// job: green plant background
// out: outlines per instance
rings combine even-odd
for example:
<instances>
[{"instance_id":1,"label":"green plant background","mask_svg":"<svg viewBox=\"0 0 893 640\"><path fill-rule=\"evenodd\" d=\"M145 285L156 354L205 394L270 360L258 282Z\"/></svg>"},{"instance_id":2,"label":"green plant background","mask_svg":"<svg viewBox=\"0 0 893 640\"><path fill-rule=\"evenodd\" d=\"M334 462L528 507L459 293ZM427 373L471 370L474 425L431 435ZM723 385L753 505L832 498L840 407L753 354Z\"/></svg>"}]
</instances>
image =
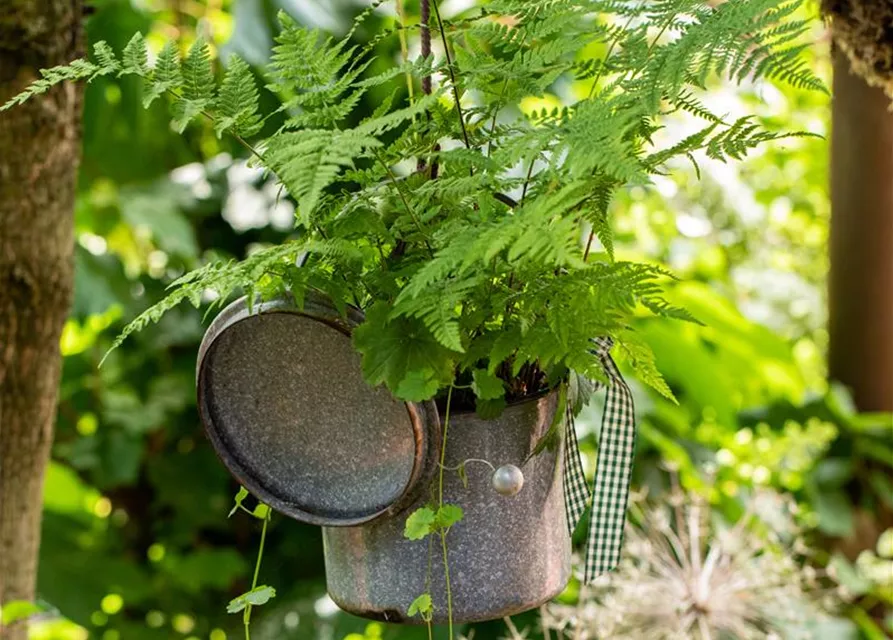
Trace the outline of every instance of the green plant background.
<instances>
[{"instance_id":1,"label":"green plant background","mask_svg":"<svg viewBox=\"0 0 893 640\"><path fill-rule=\"evenodd\" d=\"M32 632L37 639L239 638L242 617L225 613L228 600L249 588L261 521L242 515L226 518L236 486L216 459L202 433L194 402L194 360L206 321L201 311L182 306L127 342L98 369L98 363L123 324L158 299L172 280L213 254L240 257L253 245L287 238L293 209L244 164L242 150L207 127L174 134L162 104L143 111L135 80L100 79L87 89L84 120L84 153L77 206L76 297L62 340L64 371L53 460L46 479L39 596L48 613ZM691 167L682 167L652 187L625 192L614 204L619 256L665 262L682 278L671 296L707 325L702 327L642 317L641 328L680 403L675 405L632 381L641 416L636 482L656 496L667 487L667 468L676 470L684 487L705 493L718 514L733 519L741 510L741 498L755 487L769 486L796 496L818 566L830 565L849 592L836 614L848 622L830 627L822 638L882 638L891 633L891 586L872 579L855 559L860 549L874 549L883 530L893 525L893 444L889 416L857 415L843 389L828 388L824 376L828 206L826 140L806 138L770 144L737 166L703 162L700 182ZM88 27L90 41L106 40L119 52L135 29L148 32L150 45L178 33L188 41L198 31L256 64L268 56L276 11L282 8L299 20L343 34L364 3L358 1L238 0L97 0ZM376 625L339 613L325 597L320 530L275 515L270 525L261 582L277 587L278 597L254 613L256 638L424 638L426 630ZM828 96L763 83L757 87L715 87L708 100L731 113L753 110L773 126L828 131ZM598 402L582 416L583 451L592 457ZM828 79L827 48L817 22L813 62L818 73ZM365 42L394 18L377 11L355 36ZM503 626L478 625L476 638L498 637ZM377 46L397 58L400 44L391 37ZM364 98L369 111L383 98L372 93ZM559 98L530 98L531 109ZM535 620L519 616L519 628Z\"/></svg>"}]
</instances>

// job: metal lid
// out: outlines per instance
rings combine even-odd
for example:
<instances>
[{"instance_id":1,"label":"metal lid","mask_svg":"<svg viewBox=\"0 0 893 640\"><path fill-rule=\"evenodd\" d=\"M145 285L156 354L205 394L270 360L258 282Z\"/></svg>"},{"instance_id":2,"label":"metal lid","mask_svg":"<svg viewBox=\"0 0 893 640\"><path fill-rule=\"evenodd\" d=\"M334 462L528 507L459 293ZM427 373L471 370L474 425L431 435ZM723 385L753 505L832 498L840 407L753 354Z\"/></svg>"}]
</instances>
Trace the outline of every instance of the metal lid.
<instances>
[{"instance_id":1,"label":"metal lid","mask_svg":"<svg viewBox=\"0 0 893 640\"><path fill-rule=\"evenodd\" d=\"M348 526L364 523L386 513L395 513L411 502L421 480L433 473L432 460L439 446L439 424L434 403L415 404L398 401L383 387L371 388L362 378L359 354L353 349L349 330L363 320L361 312L351 308L345 321L324 298L309 295L302 310L285 298L255 305L250 311L245 297L236 301L220 313L206 333L200 348L197 371L198 406L207 433L224 465L251 493L281 512L303 522L329 526Z\"/></svg>"}]
</instances>

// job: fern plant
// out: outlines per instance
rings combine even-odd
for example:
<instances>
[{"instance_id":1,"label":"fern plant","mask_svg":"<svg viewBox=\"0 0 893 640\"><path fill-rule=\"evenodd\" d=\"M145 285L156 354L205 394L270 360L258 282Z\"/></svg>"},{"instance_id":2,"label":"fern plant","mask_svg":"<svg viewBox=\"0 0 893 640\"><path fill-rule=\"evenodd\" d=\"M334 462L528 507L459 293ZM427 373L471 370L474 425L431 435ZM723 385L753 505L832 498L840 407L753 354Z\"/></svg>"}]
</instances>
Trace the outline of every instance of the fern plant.
<instances>
[{"instance_id":1,"label":"fern plant","mask_svg":"<svg viewBox=\"0 0 893 640\"><path fill-rule=\"evenodd\" d=\"M353 333L367 382L386 385L398 398L415 401L433 398L447 388L484 415L494 415L509 401L537 392L570 375L602 378L601 366L588 347L593 336L613 336L645 382L670 395L648 350L631 329L632 316L644 309L661 316L694 320L662 298L662 281L671 276L658 266L615 260L610 217L612 195L632 185L643 185L678 158L694 160L696 151L718 159L738 159L757 145L781 137L747 118L729 122L700 101L698 95L717 76L738 82L761 77L823 91L800 57L806 25L795 16L800 0L733 0L712 4L694 0L490 0L447 24L435 3L431 28L444 55L407 60L372 76L373 47L361 48L304 28L284 14L262 90L245 62L232 56L222 74L215 73L208 44L199 40L183 57L176 42L168 42L150 65L146 41L137 33L119 56L100 41L90 58L43 71L41 78L1 108L6 110L64 81L133 74L145 79L144 104L163 98L170 102L173 126L181 131L197 118L210 118L218 135L234 135L252 155L254 162L276 176L297 205L295 225L301 239L262 250L241 262L211 263L175 282L167 298L132 321L116 344L186 299L198 306L202 292L213 290L221 301L241 289L254 299L289 295L300 301L309 289L321 291L342 309L351 304L364 309L367 320ZM667 114L685 111L705 121L702 130L669 147L658 147L653 138ZM571 85L577 95L563 107L524 113L521 100L545 94ZM259 108L260 91L272 91L279 99L285 124L269 132ZM365 91L385 85L391 97L365 118L355 112ZM406 91L406 78L442 77L434 92ZM403 37L405 25L375 38ZM294 266L297 255L311 256L303 268Z\"/></svg>"}]
</instances>

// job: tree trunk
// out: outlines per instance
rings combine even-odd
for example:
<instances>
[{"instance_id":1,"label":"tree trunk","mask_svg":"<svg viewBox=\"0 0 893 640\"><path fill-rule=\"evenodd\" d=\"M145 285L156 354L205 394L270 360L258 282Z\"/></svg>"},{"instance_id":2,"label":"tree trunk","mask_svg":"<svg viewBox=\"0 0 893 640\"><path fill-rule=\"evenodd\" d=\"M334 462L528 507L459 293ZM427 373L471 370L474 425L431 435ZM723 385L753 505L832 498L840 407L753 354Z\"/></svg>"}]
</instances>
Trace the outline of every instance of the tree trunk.
<instances>
[{"instance_id":1,"label":"tree trunk","mask_svg":"<svg viewBox=\"0 0 893 640\"><path fill-rule=\"evenodd\" d=\"M838 51L834 56L834 73L831 172L832 212L830 238L829 313L829 377L851 388L857 407L863 411L893 411L893 113L889 112L890 100L881 89L869 87L863 79L853 74L846 56Z\"/></svg>"},{"instance_id":2,"label":"tree trunk","mask_svg":"<svg viewBox=\"0 0 893 640\"><path fill-rule=\"evenodd\" d=\"M61 366L59 339L70 304L73 285L73 212L80 147L80 88L67 84L27 103L0 114L0 603L34 599L39 545L43 479L50 452ZM0 104L38 77L38 69L68 62L81 54L81 0L0 0ZM27 636L24 623L0 629L3 640L21 640Z\"/></svg>"}]
</instances>

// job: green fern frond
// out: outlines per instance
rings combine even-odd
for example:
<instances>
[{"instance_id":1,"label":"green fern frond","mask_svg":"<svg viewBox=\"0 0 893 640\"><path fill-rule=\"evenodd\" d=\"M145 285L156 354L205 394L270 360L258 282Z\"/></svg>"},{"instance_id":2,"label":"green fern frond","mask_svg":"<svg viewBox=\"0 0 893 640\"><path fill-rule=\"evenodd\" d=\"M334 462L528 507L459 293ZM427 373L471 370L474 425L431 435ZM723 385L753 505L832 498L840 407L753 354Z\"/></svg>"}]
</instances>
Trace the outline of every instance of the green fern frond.
<instances>
[{"instance_id":1,"label":"green fern frond","mask_svg":"<svg viewBox=\"0 0 893 640\"><path fill-rule=\"evenodd\" d=\"M311 216L319 203L323 190L334 182L342 169L353 165L354 160L366 150L382 146L378 139L357 131L304 130L295 132L282 132L269 139L264 155L268 166L288 188L290 194L298 200L300 217L305 225L309 225Z\"/></svg>"},{"instance_id":2,"label":"green fern frond","mask_svg":"<svg viewBox=\"0 0 893 640\"><path fill-rule=\"evenodd\" d=\"M642 111L639 106L622 97L613 97L600 100L588 101L578 106L571 117L567 118L562 129L562 143L567 152L566 164L575 176L582 177L597 171L621 182L640 182L644 179L645 173L629 136L630 132L641 124Z\"/></svg>"},{"instance_id":3,"label":"green fern frond","mask_svg":"<svg viewBox=\"0 0 893 640\"><path fill-rule=\"evenodd\" d=\"M655 315L661 317L679 320L703 326L703 323L696 318L684 308L673 305L660 296L642 297L641 304Z\"/></svg>"},{"instance_id":4,"label":"green fern frond","mask_svg":"<svg viewBox=\"0 0 893 640\"><path fill-rule=\"evenodd\" d=\"M229 131L244 138L254 136L260 129L263 123L259 114L259 98L254 78L247 63L236 55L231 55L214 107L216 112L215 133L220 138L225 131Z\"/></svg>"},{"instance_id":5,"label":"green fern frond","mask_svg":"<svg viewBox=\"0 0 893 640\"><path fill-rule=\"evenodd\" d=\"M95 76L100 68L86 60L78 59L65 66L59 66L41 71L42 78L35 81L19 94L11 98L0 107L1 112L23 103L35 96L45 93L54 86L66 81L73 80L89 79Z\"/></svg>"},{"instance_id":6,"label":"green fern frond","mask_svg":"<svg viewBox=\"0 0 893 640\"><path fill-rule=\"evenodd\" d=\"M96 63L81 59L76 59L68 64L40 70L41 78L30 84L25 90L11 98L0 107L0 111L4 111L21 104L34 97L45 93L55 86L67 81L85 80L89 82L98 77L119 72L120 64L111 48L105 41L100 41L94 44L93 50Z\"/></svg>"},{"instance_id":7,"label":"green fern frond","mask_svg":"<svg viewBox=\"0 0 893 640\"><path fill-rule=\"evenodd\" d=\"M619 349L625 354L624 360L630 364L639 380L652 388L669 400L676 402L675 395L658 369L654 354L650 347L634 334L627 332L620 337Z\"/></svg>"},{"instance_id":8,"label":"green fern frond","mask_svg":"<svg viewBox=\"0 0 893 640\"><path fill-rule=\"evenodd\" d=\"M480 283L480 276L448 283L441 283L438 287L427 290L424 296L412 299L406 299L401 303L395 304L393 317L405 316L420 319L437 341L446 348L458 353L464 353L465 349L462 342L462 335L459 322L461 305L465 296Z\"/></svg>"},{"instance_id":9,"label":"green fern frond","mask_svg":"<svg viewBox=\"0 0 893 640\"><path fill-rule=\"evenodd\" d=\"M146 88L143 98L143 106L148 107L158 98L167 92L179 89L183 81L180 66L180 58L176 43L168 40L159 54L154 67L147 79Z\"/></svg>"},{"instance_id":10,"label":"green fern frond","mask_svg":"<svg viewBox=\"0 0 893 640\"><path fill-rule=\"evenodd\" d=\"M183 62L181 71L182 81L180 92L174 105L174 112L173 125L178 132L182 133L190 121L204 112L214 101L215 83L211 67L209 46L202 39L198 39L192 46Z\"/></svg>"},{"instance_id":11,"label":"green fern frond","mask_svg":"<svg viewBox=\"0 0 893 640\"><path fill-rule=\"evenodd\" d=\"M743 158L748 152L767 142L786 138L799 137L821 137L808 132L788 132L778 133L767 131L754 121L753 116L747 116L737 119L733 124L710 139L705 148L708 157L724 161L729 158L739 160Z\"/></svg>"},{"instance_id":12,"label":"green fern frond","mask_svg":"<svg viewBox=\"0 0 893 640\"><path fill-rule=\"evenodd\" d=\"M105 41L99 41L94 44L93 49L94 56L101 70L100 75L105 75L118 72L121 68L121 64L117 59L115 53Z\"/></svg>"},{"instance_id":13,"label":"green fern frond","mask_svg":"<svg viewBox=\"0 0 893 640\"><path fill-rule=\"evenodd\" d=\"M704 146L710 135L718 128L718 122L713 122L706 127L688 136L670 147L651 154L644 159L643 163L650 168L655 169L659 167L668 160L681 155L686 155L693 151L700 149Z\"/></svg>"},{"instance_id":14,"label":"green fern frond","mask_svg":"<svg viewBox=\"0 0 893 640\"><path fill-rule=\"evenodd\" d=\"M112 344L105 357L120 346L131 335L160 320L167 312L187 300L198 309L205 294L212 293L219 299L225 299L239 289L252 287L266 273L277 268L284 268L293 264L296 257L305 247L300 243L286 243L256 252L241 262L220 262L210 263L182 277L169 286L170 293L163 299L145 311L125 327Z\"/></svg>"},{"instance_id":15,"label":"green fern frond","mask_svg":"<svg viewBox=\"0 0 893 640\"><path fill-rule=\"evenodd\" d=\"M323 38L319 30L309 30L298 24L284 12L280 12L279 19L282 29L276 40L270 65L273 80L269 88L280 95L287 109L299 111L313 111L327 107L331 108L344 99L344 95L371 62L371 58L357 65L350 63L357 49L349 46L347 39L336 42L329 38ZM325 123L317 121L316 126L334 126L346 114L336 109L331 119ZM292 126L303 126L299 118Z\"/></svg>"},{"instance_id":16,"label":"green fern frond","mask_svg":"<svg viewBox=\"0 0 893 640\"><path fill-rule=\"evenodd\" d=\"M592 231L603 246L611 261L615 260L614 245L614 235L609 216L609 207L618 183L602 178L594 181L592 189L592 195L583 210L584 217L592 225Z\"/></svg>"},{"instance_id":17,"label":"green fern frond","mask_svg":"<svg viewBox=\"0 0 893 640\"><path fill-rule=\"evenodd\" d=\"M118 75L129 74L134 74L144 77L149 74L148 55L148 51L145 39L141 32L136 32L125 47L122 54L123 66Z\"/></svg>"},{"instance_id":18,"label":"green fern frond","mask_svg":"<svg viewBox=\"0 0 893 640\"><path fill-rule=\"evenodd\" d=\"M699 100L694 95L692 91L688 90L684 90L677 95L669 100L670 104L676 109L684 111L704 120L721 124L725 123L722 119L714 114Z\"/></svg>"}]
</instances>

